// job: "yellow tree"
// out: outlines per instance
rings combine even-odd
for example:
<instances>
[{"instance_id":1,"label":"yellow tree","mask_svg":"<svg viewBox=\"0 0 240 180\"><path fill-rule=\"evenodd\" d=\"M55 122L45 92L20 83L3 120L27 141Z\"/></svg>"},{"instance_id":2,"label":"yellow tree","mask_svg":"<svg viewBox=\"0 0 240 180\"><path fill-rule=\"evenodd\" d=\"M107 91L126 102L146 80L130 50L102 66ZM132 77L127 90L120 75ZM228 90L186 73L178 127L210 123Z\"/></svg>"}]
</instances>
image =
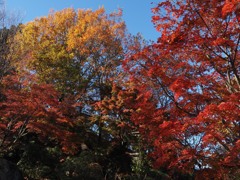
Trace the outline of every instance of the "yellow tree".
<instances>
[{"instance_id":1,"label":"yellow tree","mask_svg":"<svg viewBox=\"0 0 240 180\"><path fill-rule=\"evenodd\" d=\"M85 114L92 115L92 122L97 125L99 133L99 139L101 139L103 123L100 119L101 114L94 109L94 103L103 100L105 96L111 92L111 85L113 81L116 81L116 77L120 77L121 71L121 62L124 56L124 39L126 35L125 23L121 20L121 10L115 12L107 15L103 7L95 11L79 9L75 10L71 8L57 12L51 12L48 16L40 18L21 26L21 32L16 35L15 39L16 43L13 48L14 52L14 62L20 71L27 71L36 74L42 82L54 84L56 88L62 92L62 96L71 95L75 96L77 102L81 102L80 112Z\"/></svg>"},{"instance_id":2,"label":"yellow tree","mask_svg":"<svg viewBox=\"0 0 240 180\"><path fill-rule=\"evenodd\" d=\"M125 34L125 25L123 21L121 21L121 12L113 13L109 15L106 14L104 8L101 8L95 11L78 9L76 12L74 9L67 9L57 12L52 12L46 17L42 17L24 25L23 25L21 33L16 36L16 40L19 42L17 48L16 59L19 68L35 72L40 78L43 81L56 84L57 88L64 91L69 91L76 93L76 91L82 90L82 86L87 87L85 83L90 83L96 75L98 73L100 80L103 81L101 74L105 73L105 76L109 77L115 67L119 65L121 59L123 54L122 42Z\"/></svg>"}]
</instances>

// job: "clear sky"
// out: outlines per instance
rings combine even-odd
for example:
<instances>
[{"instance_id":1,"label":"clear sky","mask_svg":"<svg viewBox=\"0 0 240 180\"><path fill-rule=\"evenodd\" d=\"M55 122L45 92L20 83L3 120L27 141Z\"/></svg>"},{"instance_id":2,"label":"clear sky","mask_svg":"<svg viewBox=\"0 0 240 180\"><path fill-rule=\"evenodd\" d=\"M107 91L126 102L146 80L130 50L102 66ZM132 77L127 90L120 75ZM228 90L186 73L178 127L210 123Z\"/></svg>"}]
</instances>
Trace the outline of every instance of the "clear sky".
<instances>
[{"instance_id":1,"label":"clear sky","mask_svg":"<svg viewBox=\"0 0 240 180\"><path fill-rule=\"evenodd\" d=\"M152 17L151 8L158 2L161 0L37 0L5 0L7 9L12 12L18 11L23 17L23 23L33 20L37 17L39 17L47 15L51 9L56 10L60 10L68 7L90 9L88 8L95 10L102 6L104 6L107 12L112 12L119 8L123 8L123 18L127 25L128 31L133 34L140 32L146 40L150 39L155 41L159 35L157 31L155 30L151 21L151 15Z\"/></svg>"}]
</instances>

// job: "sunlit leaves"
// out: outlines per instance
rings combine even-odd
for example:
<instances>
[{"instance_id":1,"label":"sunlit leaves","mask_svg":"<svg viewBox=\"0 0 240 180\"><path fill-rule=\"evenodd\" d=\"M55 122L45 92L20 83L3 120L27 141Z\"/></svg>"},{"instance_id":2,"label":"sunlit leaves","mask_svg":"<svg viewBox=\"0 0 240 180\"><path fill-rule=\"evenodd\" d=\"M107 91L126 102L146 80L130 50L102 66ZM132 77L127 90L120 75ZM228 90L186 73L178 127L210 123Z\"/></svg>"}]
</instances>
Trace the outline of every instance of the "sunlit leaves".
<instances>
[{"instance_id":1,"label":"sunlit leaves","mask_svg":"<svg viewBox=\"0 0 240 180\"><path fill-rule=\"evenodd\" d=\"M239 69L239 43L240 41L238 1L195 1L165 1L160 3L152 10L154 14L152 20L156 28L161 34L157 43L145 48L140 52L133 52L133 55L125 61L126 70L132 75L131 78L137 88L144 92L143 89L152 91L153 102L156 100L155 110L151 112L151 116L144 117L139 114L136 118L142 126L149 131L148 135L153 139L152 143L154 148L152 156L156 166L164 169L168 169L169 173L179 172L193 174L193 168L199 172L203 171L207 174L212 171L218 173L218 177L225 178L224 172L230 172L230 166L234 167L231 172L236 173L236 168L239 164L234 160L239 149L237 144L239 137L239 110L240 106L239 97L240 86ZM148 107L142 107L142 109L148 109ZM142 86L143 82L148 85ZM154 128L153 124L159 128ZM234 158L230 158L232 153ZM223 168L223 164L228 167ZM231 177L230 173L226 176Z\"/></svg>"},{"instance_id":2,"label":"sunlit leaves","mask_svg":"<svg viewBox=\"0 0 240 180\"><path fill-rule=\"evenodd\" d=\"M120 65L120 62L123 57L123 41L125 34L125 25L121 18L121 11L107 15L103 7L95 11L79 9L75 11L76 10L70 8L57 12L51 12L48 16L39 18L22 26L22 30L15 38L17 45L14 46L15 56L15 63L20 70L24 70L31 71L38 75L38 76L42 82L53 83L58 89L64 93L81 93L94 84L97 86L96 79L104 83L113 76L112 75L117 73L116 67Z\"/></svg>"},{"instance_id":3,"label":"sunlit leaves","mask_svg":"<svg viewBox=\"0 0 240 180\"><path fill-rule=\"evenodd\" d=\"M232 13L236 12L238 15L238 19L239 17L240 1L238 0L226 0L222 9L222 15L225 16L231 13Z\"/></svg>"}]
</instances>

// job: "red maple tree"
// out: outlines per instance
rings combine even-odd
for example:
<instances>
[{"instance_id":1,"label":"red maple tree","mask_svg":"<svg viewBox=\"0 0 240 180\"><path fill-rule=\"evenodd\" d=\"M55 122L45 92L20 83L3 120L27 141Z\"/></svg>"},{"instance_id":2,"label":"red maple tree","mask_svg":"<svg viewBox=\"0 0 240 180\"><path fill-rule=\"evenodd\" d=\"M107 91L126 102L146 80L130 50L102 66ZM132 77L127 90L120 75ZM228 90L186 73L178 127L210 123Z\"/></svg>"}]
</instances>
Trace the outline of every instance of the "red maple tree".
<instances>
[{"instance_id":1,"label":"red maple tree","mask_svg":"<svg viewBox=\"0 0 240 180\"><path fill-rule=\"evenodd\" d=\"M154 111L147 110L148 106L142 107L140 111L135 113L132 119L136 123L144 125L147 134L154 148L151 154L154 160L154 165L165 170L174 176L174 172L196 174L196 179L199 172L204 172L206 176L212 177L214 172L216 178L230 178L236 174L239 167L240 143L239 137L240 111L240 55L239 51L240 37L240 4L239 0L232 1L226 0L203 0L169 1L167 0L158 4L152 10L154 14L152 20L156 28L161 33L157 42L129 56L125 62L125 68L131 75L131 79L135 82L135 87L149 90L152 94L152 102L155 106ZM144 116L140 113L144 111Z\"/></svg>"},{"instance_id":2,"label":"red maple tree","mask_svg":"<svg viewBox=\"0 0 240 180\"><path fill-rule=\"evenodd\" d=\"M64 103L59 101L59 93L54 89L52 85L44 84L37 84L35 79L31 75L29 76L9 75L4 78L1 87L0 112L0 135L1 139L0 146L3 152L11 150L19 144L21 145L21 139L30 133L36 134L38 138L46 143L48 141L53 141L61 144L63 151L67 153L74 153L78 147L76 142L79 141L74 133L70 131L70 130L74 123L67 115L65 112L71 109L71 107L67 107Z\"/></svg>"}]
</instances>

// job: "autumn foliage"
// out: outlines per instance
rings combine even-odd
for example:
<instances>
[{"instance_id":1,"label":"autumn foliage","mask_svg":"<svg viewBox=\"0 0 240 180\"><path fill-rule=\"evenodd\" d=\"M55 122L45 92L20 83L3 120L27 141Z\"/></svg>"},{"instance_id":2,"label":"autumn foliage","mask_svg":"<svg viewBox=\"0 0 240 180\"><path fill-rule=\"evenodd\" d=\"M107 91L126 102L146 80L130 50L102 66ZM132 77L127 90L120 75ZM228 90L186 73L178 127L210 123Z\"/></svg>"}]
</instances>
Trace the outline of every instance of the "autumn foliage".
<instances>
[{"instance_id":1,"label":"autumn foliage","mask_svg":"<svg viewBox=\"0 0 240 180\"><path fill-rule=\"evenodd\" d=\"M106 14L104 8L101 8L95 11L81 9L75 10L70 8L57 12L52 12L46 17L39 18L22 26L22 30L15 37L16 44L13 48L15 61L15 65L21 70L35 71L41 81L54 84L56 88L64 93L74 93L80 94L85 93L87 89L94 85L97 88L118 73L116 67L120 65L120 62L123 58L123 47L122 47L125 36L125 25L121 18L121 11L118 11L111 14Z\"/></svg>"},{"instance_id":2,"label":"autumn foliage","mask_svg":"<svg viewBox=\"0 0 240 180\"><path fill-rule=\"evenodd\" d=\"M74 125L72 120L65 116L63 108L67 108L62 103L58 101L58 93L51 85L43 84L36 84L32 78L28 77L21 77L17 75L9 75L4 78L1 87L2 88L1 95L0 109L1 121L1 150L7 152L11 150L16 146L18 147L24 137L31 133L38 136L40 141L51 141L60 143L63 150L67 153L74 153L77 148L77 144L72 141L77 137L69 129Z\"/></svg>"},{"instance_id":3,"label":"autumn foliage","mask_svg":"<svg viewBox=\"0 0 240 180\"><path fill-rule=\"evenodd\" d=\"M233 178L239 167L239 107L240 103L239 98L240 83L239 70L239 45L240 41L239 12L239 1L195 1L166 1L159 3L156 7L152 9L154 15L152 20L156 28L161 34L156 43L129 57L125 63L126 70L131 73L132 78L137 86L144 84L149 84L144 88L152 90L152 98L156 100L154 113L150 111L151 118L143 119L141 113L133 118L137 124L144 124L148 130L148 135L152 136L151 139L154 149L151 155L153 159L155 167L162 168L174 177L176 172L196 174L196 178L203 172L210 177L214 175L217 179Z\"/></svg>"},{"instance_id":4,"label":"autumn foliage","mask_svg":"<svg viewBox=\"0 0 240 180\"><path fill-rule=\"evenodd\" d=\"M1 73L0 90L0 155L9 157L10 152L24 151L18 152L21 157L15 161L22 165L26 176L35 177L29 173L31 166L25 167L29 162L23 159L33 146L39 147L54 160L54 164L41 160L40 164L44 167L47 173L34 176L40 178L83 178L128 179L238 179L240 175L239 171L240 163L240 58L239 48L240 40L240 0L166 0L156 4L152 10L153 14L152 21L160 36L156 42L147 42L139 35L128 35L124 22L121 18L122 10L107 15L103 7L95 11L71 8L56 12L50 12L48 16L35 19L34 21L21 25L7 49L9 62L8 73Z\"/></svg>"}]
</instances>

